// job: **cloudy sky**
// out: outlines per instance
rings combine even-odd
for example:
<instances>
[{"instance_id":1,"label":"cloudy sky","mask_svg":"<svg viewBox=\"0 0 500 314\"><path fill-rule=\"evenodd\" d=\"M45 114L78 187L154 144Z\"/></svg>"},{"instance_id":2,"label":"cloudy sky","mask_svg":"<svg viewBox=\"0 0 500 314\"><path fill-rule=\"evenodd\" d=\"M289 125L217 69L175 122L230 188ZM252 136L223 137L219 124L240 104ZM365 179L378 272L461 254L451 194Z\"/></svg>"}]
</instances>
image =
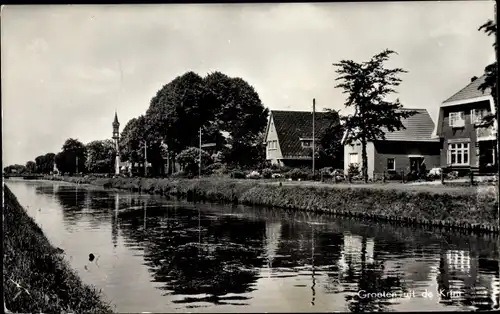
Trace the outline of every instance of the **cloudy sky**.
<instances>
[{"instance_id":1,"label":"cloudy sky","mask_svg":"<svg viewBox=\"0 0 500 314\"><path fill-rule=\"evenodd\" d=\"M111 123L116 109L123 127L128 120L145 112L151 99L162 86L177 76L191 70L203 75L215 70L243 78L254 86L265 106L272 109L311 110L312 98L316 98L317 108L343 108L345 96L335 86L336 73L332 63L348 58L361 63L387 47L398 52L387 65L407 69L398 97L406 107L428 109L435 120L439 103L466 85L472 76L480 76L486 65L494 60L493 40L477 30L480 25L494 16L494 1L401 2L297 4L195 5L33 6L3 6L1 24L1 55L3 138L3 164L23 163L47 152L59 152L66 138L77 138L83 142L111 137Z\"/></svg>"}]
</instances>

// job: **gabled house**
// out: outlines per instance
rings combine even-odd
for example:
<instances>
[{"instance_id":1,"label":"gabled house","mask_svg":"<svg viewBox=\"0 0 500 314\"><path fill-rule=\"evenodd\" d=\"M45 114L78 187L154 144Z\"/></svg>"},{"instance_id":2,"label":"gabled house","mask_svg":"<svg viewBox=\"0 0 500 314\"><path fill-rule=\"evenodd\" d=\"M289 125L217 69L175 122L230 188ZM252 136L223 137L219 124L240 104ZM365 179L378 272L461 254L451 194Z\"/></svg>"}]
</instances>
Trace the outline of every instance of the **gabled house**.
<instances>
[{"instance_id":1,"label":"gabled house","mask_svg":"<svg viewBox=\"0 0 500 314\"><path fill-rule=\"evenodd\" d=\"M292 167L312 167L312 145L313 140L312 129L313 115L311 111L289 111L271 110L266 131L266 159L273 164ZM319 145L319 135L327 129L331 123L328 114L324 112L315 112L315 145Z\"/></svg>"},{"instance_id":2,"label":"gabled house","mask_svg":"<svg viewBox=\"0 0 500 314\"><path fill-rule=\"evenodd\" d=\"M385 139L367 142L368 178L381 177L385 173L387 174L404 172L406 174L413 171L419 172L424 163L427 170L439 166L440 146L439 139L433 138L434 124L426 109L404 109L418 112L416 114L402 121L405 129L398 130L391 132L385 131ZM344 170L347 175L350 164L356 164L361 172L362 163L362 147L360 142L355 142L349 143L348 138L348 132L345 132L342 142L344 145Z\"/></svg>"},{"instance_id":3,"label":"gabled house","mask_svg":"<svg viewBox=\"0 0 500 314\"><path fill-rule=\"evenodd\" d=\"M495 147L497 129L496 124L487 128L483 126L483 116L495 113L494 101L490 90L480 91L479 86L486 80L484 75L478 78L474 76L467 85L442 103L440 108L434 136L440 139L441 143L441 148L440 161L441 167L451 170L470 170L482 172L494 171L498 159Z\"/></svg>"}]
</instances>

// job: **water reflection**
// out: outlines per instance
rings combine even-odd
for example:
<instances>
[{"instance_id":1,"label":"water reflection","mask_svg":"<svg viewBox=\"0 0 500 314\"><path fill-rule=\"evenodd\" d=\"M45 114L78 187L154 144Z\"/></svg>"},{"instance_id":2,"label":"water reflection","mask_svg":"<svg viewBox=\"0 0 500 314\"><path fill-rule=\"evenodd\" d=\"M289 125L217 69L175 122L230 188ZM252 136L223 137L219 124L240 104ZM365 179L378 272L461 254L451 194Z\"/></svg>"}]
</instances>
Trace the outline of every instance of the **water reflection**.
<instances>
[{"instance_id":1,"label":"water reflection","mask_svg":"<svg viewBox=\"0 0 500 314\"><path fill-rule=\"evenodd\" d=\"M203 311L204 305L211 311L233 306L232 311L345 311L359 312L364 311L498 309L500 295L499 288L498 237L477 237L455 233L390 226L368 222L332 218L328 216L260 209L241 206L224 206L167 201L161 197L102 190L88 187L42 183L28 185L15 183L11 189L21 199L34 198L30 191L35 190L39 201L49 197L59 204L63 223L85 232L104 233L108 242L94 243L101 255L100 263L115 263L106 270L115 281L114 286L103 281L97 282L112 291L127 283L121 277L124 272L134 272L133 267L145 267L150 275L134 281L137 289L154 286L161 293L158 297L149 292L150 301L134 300L141 309L152 307L151 303L176 305L173 310L189 310ZM144 265L122 266L119 271L113 269L137 255ZM121 311L134 311L122 301ZM54 233L52 237L66 238L65 233ZM51 228L43 229L47 233L53 232ZM114 257L106 260L106 253ZM432 298L422 294L431 292Z\"/></svg>"}]
</instances>

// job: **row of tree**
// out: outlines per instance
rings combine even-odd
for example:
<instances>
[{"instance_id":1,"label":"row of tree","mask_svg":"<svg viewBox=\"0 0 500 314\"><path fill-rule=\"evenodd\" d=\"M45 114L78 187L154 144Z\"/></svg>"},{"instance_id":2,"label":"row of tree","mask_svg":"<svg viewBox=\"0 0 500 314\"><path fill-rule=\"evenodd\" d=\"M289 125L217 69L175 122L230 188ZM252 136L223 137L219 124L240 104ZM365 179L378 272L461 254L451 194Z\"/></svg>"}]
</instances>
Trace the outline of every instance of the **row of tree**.
<instances>
[{"instance_id":1,"label":"row of tree","mask_svg":"<svg viewBox=\"0 0 500 314\"><path fill-rule=\"evenodd\" d=\"M129 161L133 164L144 162L146 154L154 175L164 174L164 162L168 159L170 165L175 165L176 161L186 165L189 170L195 172L199 141L213 144L221 162L233 167L253 167L264 162L265 156L264 132L267 122L268 111L263 105L255 89L241 78L233 78L217 71L204 77L192 72L187 72L162 87L151 100L150 105L145 114L129 120L122 131L119 149L122 161ZM365 62L359 63L349 60L343 60L334 64L339 75L336 80L341 81L335 88L340 88L348 95L344 106L354 108L354 114L342 117L335 110L330 110L332 123L320 137L320 142L314 155L325 165L332 164L342 158L341 136L346 129L346 142L360 142L362 146L362 172L364 180L368 180L366 147L368 142L385 138L384 130L394 131L404 128L402 121L416 112L403 110L399 100L392 102L387 100L387 96L396 92L394 88L402 82L399 75L407 72L401 68L387 69L384 64L395 51L385 50ZM23 166L17 165L7 167L3 170L10 173L14 168L18 172L22 171L44 173L52 171L54 162L62 173L93 172L109 173L113 172L116 153L112 140L94 141L85 145L75 139L68 139L64 144L61 152L56 155L52 153L40 156ZM485 68L486 80L480 87L482 91L490 88L497 108L496 88L497 66L496 61ZM496 25L492 20L479 27L489 35L496 35ZM485 118L490 126L495 119L494 115ZM176 170L169 167L168 172ZM207 158L205 152L201 158Z\"/></svg>"}]
</instances>

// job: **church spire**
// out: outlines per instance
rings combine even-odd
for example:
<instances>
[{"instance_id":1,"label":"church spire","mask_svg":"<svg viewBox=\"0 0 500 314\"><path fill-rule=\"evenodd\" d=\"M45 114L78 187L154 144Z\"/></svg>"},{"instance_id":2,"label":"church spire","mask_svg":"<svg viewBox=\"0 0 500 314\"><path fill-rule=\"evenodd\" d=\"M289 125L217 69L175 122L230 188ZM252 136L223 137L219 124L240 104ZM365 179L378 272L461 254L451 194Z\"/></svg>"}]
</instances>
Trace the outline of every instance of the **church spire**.
<instances>
[{"instance_id":1,"label":"church spire","mask_svg":"<svg viewBox=\"0 0 500 314\"><path fill-rule=\"evenodd\" d=\"M114 119L113 126L118 125L119 127L119 123L117 115L117 111L115 109L115 115Z\"/></svg>"}]
</instances>

